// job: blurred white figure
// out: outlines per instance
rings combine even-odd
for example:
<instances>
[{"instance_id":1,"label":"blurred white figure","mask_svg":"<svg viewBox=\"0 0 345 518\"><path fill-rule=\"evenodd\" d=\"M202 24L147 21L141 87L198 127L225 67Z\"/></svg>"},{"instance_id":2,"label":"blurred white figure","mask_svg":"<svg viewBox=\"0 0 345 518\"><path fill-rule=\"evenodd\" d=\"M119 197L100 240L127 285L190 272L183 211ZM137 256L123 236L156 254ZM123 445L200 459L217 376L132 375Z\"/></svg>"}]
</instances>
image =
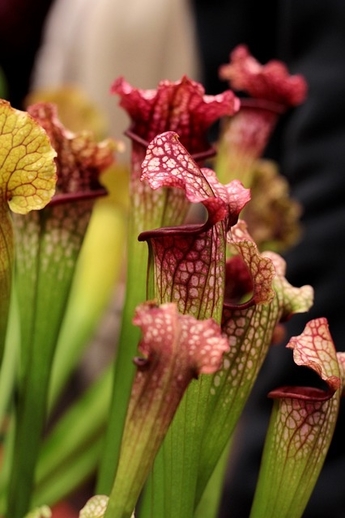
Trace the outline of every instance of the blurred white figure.
<instances>
[{"instance_id":1,"label":"blurred white figure","mask_svg":"<svg viewBox=\"0 0 345 518\"><path fill-rule=\"evenodd\" d=\"M123 130L129 126L127 117L118 106L118 98L109 94L110 86L118 76L123 76L134 86L141 88L155 88L161 79L178 80L185 74L194 79L198 79L198 56L193 17L187 0L96 0L55 0L47 19L42 43L35 65L32 83L32 89L55 87L67 84L81 86L90 97L108 116L111 137L123 139Z\"/></svg>"}]
</instances>

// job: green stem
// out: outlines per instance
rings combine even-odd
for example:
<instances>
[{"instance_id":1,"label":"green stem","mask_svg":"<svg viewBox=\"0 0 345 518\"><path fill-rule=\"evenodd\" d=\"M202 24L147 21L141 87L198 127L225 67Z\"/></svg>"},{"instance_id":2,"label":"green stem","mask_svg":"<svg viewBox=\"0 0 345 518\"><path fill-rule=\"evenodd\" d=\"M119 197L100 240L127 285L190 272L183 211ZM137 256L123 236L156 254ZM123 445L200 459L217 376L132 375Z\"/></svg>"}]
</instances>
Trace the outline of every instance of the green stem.
<instances>
[{"instance_id":1,"label":"green stem","mask_svg":"<svg viewBox=\"0 0 345 518\"><path fill-rule=\"evenodd\" d=\"M17 221L17 268L16 285L21 316L22 341L21 356L22 361L18 400L16 411L16 427L12 469L9 483L7 516L11 518L22 518L29 509L34 482L35 467L39 454L46 417L48 394L52 364L59 333L64 315L75 269L76 262L90 216L93 201L88 200L74 203L73 208L65 204L51 206L39 213L31 213ZM31 251L27 248L31 238L35 246ZM26 239L22 237L27 234Z\"/></svg>"},{"instance_id":2,"label":"green stem","mask_svg":"<svg viewBox=\"0 0 345 518\"><path fill-rule=\"evenodd\" d=\"M68 305L57 344L51 376L49 395L49 409L52 409L80 358L99 322L119 278L122 272L123 264L123 244L125 240L125 226L123 213L111 204L106 202L102 199L96 202L78 261ZM102 264L101 272L99 265Z\"/></svg>"},{"instance_id":3,"label":"green stem","mask_svg":"<svg viewBox=\"0 0 345 518\"><path fill-rule=\"evenodd\" d=\"M12 279L12 271L14 256L14 243L12 222L7 204L1 201L0 206L0 365L1 365L4 352L10 304Z\"/></svg>"},{"instance_id":4,"label":"green stem","mask_svg":"<svg viewBox=\"0 0 345 518\"><path fill-rule=\"evenodd\" d=\"M52 357L51 347L44 347L45 343L40 343L34 348L30 368L25 378L25 393L21 393L17 411L17 418L12 470L9 487L9 499L7 516L13 518L21 518L25 515L29 508L34 478L34 471L39 452L46 412L46 403Z\"/></svg>"},{"instance_id":5,"label":"green stem","mask_svg":"<svg viewBox=\"0 0 345 518\"><path fill-rule=\"evenodd\" d=\"M3 362L0 373L0 423L3 423L9 408L15 382L17 363L20 342L20 338L18 322L18 310L16 298L12 293L9 315L9 318Z\"/></svg>"},{"instance_id":6,"label":"green stem","mask_svg":"<svg viewBox=\"0 0 345 518\"><path fill-rule=\"evenodd\" d=\"M103 452L97 482L96 494L109 494L113 484L117 467L123 431L135 370L132 360L136 353L140 333L139 329L132 324L135 308L146 299L146 281L147 247L145 243L138 243L135 232L130 231L129 236L136 236L129 239L128 252L128 259L127 282L125 301L122 316L121 328L114 372L113 392Z\"/></svg>"},{"instance_id":7,"label":"green stem","mask_svg":"<svg viewBox=\"0 0 345 518\"><path fill-rule=\"evenodd\" d=\"M144 492L143 506L140 518L157 518L163 516L167 518L181 518L193 515L194 511L196 487L200 453L200 444L205 424L204 421L210 385L210 376L201 375L198 380L191 383L181 402L155 461L152 478L150 485L152 493Z\"/></svg>"},{"instance_id":8,"label":"green stem","mask_svg":"<svg viewBox=\"0 0 345 518\"><path fill-rule=\"evenodd\" d=\"M7 428L5 438L2 447L4 452L1 464L0 479L0 516L4 516L7 504L8 498L8 490L7 492L8 481L10 476L13 459L15 428L14 416L12 415Z\"/></svg>"}]
</instances>

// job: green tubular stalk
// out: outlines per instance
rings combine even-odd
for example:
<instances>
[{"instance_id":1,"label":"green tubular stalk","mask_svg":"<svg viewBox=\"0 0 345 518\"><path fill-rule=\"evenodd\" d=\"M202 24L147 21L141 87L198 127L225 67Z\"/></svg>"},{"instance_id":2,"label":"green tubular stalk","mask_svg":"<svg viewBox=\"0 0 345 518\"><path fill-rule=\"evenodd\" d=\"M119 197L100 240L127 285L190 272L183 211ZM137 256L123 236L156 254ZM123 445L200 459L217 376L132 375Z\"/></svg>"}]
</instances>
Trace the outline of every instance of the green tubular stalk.
<instances>
[{"instance_id":1,"label":"green tubular stalk","mask_svg":"<svg viewBox=\"0 0 345 518\"><path fill-rule=\"evenodd\" d=\"M49 409L52 409L84 350L91 338L111 297L112 292L121 274L123 263L123 244L125 240L125 225L123 213L111 203L101 199L96 203L79 258L66 313L59 336L52 369L49 394ZM100 262L102 266L101 272L99 266Z\"/></svg>"},{"instance_id":2,"label":"green tubular stalk","mask_svg":"<svg viewBox=\"0 0 345 518\"><path fill-rule=\"evenodd\" d=\"M8 481L11 471L13 450L15 431L15 425L13 417L8 424L7 432L4 439L2 446L4 454L3 455L2 464L0 474L0 516L4 516L6 509L8 497L8 493L7 488Z\"/></svg>"},{"instance_id":3,"label":"green tubular stalk","mask_svg":"<svg viewBox=\"0 0 345 518\"><path fill-rule=\"evenodd\" d=\"M118 462L121 442L133 378L135 371L132 359L136 354L140 331L132 323L135 307L146 299L146 277L147 249L145 243L138 243L136 238L130 238L128 246L128 264L126 293L122 317L121 328L114 369L114 378L112 396L104 445L98 476L96 494L109 494L113 483ZM133 236L133 232L129 232L129 236Z\"/></svg>"},{"instance_id":4,"label":"green tubular stalk","mask_svg":"<svg viewBox=\"0 0 345 518\"><path fill-rule=\"evenodd\" d=\"M17 229L18 236L26 234L26 238L18 241L16 286L18 297L22 332L21 347L21 367L18 403L16 409L16 424L13 462L9 484L7 517L21 518L28 512L34 481L35 467L39 454L46 416L48 393L52 364L57 341L66 306L78 255L91 211L90 201L76 202L72 208L64 204L50 207L40 213L32 213L17 221ZM35 244L31 251L31 260L26 260L30 241Z\"/></svg>"},{"instance_id":5,"label":"green tubular stalk","mask_svg":"<svg viewBox=\"0 0 345 518\"><path fill-rule=\"evenodd\" d=\"M16 298L12 288L12 293L10 307L8 325L3 362L0 373L0 423L4 423L6 415L9 411L10 403L13 392L15 381L20 339L18 321L18 310Z\"/></svg>"},{"instance_id":6,"label":"green tubular stalk","mask_svg":"<svg viewBox=\"0 0 345 518\"><path fill-rule=\"evenodd\" d=\"M182 518L188 516L193 516L200 451L200 445L205 423L206 407L209 389L209 376L202 375L199 380L193 381L187 390L181 402L161 448L156 458L150 483L151 493L145 492L143 500L143 507L139 518L157 518L161 516L168 518Z\"/></svg>"},{"instance_id":7,"label":"green tubular stalk","mask_svg":"<svg viewBox=\"0 0 345 518\"><path fill-rule=\"evenodd\" d=\"M7 206L4 207L2 203L0 203L0 365L1 365L4 353L10 305L11 293L11 284L13 264L14 254L13 229L10 214Z\"/></svg>"}]
</instances>

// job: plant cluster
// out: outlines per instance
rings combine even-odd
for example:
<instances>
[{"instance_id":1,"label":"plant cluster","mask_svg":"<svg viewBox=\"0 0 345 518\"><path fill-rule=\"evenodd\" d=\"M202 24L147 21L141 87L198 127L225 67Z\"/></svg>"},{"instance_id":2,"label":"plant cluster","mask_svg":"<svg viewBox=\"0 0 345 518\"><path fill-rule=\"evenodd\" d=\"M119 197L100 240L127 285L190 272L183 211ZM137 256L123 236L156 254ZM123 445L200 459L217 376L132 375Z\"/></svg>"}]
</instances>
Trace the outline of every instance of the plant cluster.
<instances>
[{"instance_id":1,"label":"plant cluster","mask_svg":"<svg viewBox=\"0 0 345 518\"><path fill-rule=\"evenodd\" d=\"M102 184L101 174L115 174L116 191L122 190L114 155L120 145L109 139L96 141L88 131L71 132L59 121L56 104L41 101L29 106L26 113L13 109L5 100L0 103L0 296L0 412L2 431L2 463L0 475L0 515L9 518L42 518L51 516L50 507L73 491L90 473L96 473L95 493L80 512L80 518L170 518L215 518L225 472L237 424L271 344L281 339L283 323L295 313L308 311L314 299L311 286L294 287L285 279L285 262L279 254L299 239L300 206L289 198L289 188L274 163L261 158L280 114L304 101L308 89L302 76L290 76L283 63L273 61L262 67L242 44L231 53L229 63L221 68L220 75L232 87L215 96L206 95L202 85L186 77L177 82L161 81L156 90L140 90L119 77L110 89L133 121L126 133L132 145L128 204L121 203L121 212L129 219L115 218L102 227L103 243L115 243L113 255L95 253L100 227L92 227L102 211L107 190ZM333 435L343 389L345 354L336 352L325 317L310 321L300 336L292 337L287 344L297 365L312 368L324 383L324 389L313 387L279 387L268 395L274 400L251 517L301 517L315 484ZM64 387L79 360L109 296L109 285L119 280L124 248L126 260L125 293L114 360L50 428L46 429ZM219 141L210 144L209 129L219 120Z\"/></svg>"}]
</instances>

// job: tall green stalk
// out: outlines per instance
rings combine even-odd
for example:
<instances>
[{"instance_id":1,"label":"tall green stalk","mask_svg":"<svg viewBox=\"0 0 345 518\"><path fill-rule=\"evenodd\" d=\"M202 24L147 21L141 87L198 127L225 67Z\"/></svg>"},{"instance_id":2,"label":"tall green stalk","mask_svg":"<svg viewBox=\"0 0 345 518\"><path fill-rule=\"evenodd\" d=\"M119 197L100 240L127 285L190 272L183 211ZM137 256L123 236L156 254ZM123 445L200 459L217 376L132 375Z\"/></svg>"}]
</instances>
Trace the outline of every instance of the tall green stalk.
<instances>
[{"instance_id":1,"label":"tall green stalk","mask_svg":"<svg viewBox=\"0 0 345 518\"><path fill-rule=\"evenodd\" d=\"M90 213L92 202L88 200L74 204L74 219L69 205L56 205L39 212L31 213L17 221L17 236L25 236L18 243L18 257L16 281L21 319L22 334L21 343L22 360L18 401L16 408L16 423L13 462L9 486L7 516L13 518L22 518L29 509L34 480L34 474L46 418L47 402L51 370L56 345L68 298L77 259ZM31 262L28 258L28 251L31 256ZM84 219L84 228L80 223ZM73 235L73 241L67 237Z\"/></svg>"},{"instance_id":2,"label":"tall green stalk","mask_svg":"<svg viewBox=\"0 0 345 518\"><path fill-rule=\"evenodd\" d=\"M144 243L138 243L133 230L133 222L130 216L129 228L127 275L126 294L122 314L121 327L114 369L114 376L112 394L106 433L104 441L104 446L98 475L96 493L101 494L109 494L112 486L117 466L124 424L135 370L132 360L135 355L139 336L139 330L132 323L135 307L146 299L146 275L147 251Z\"/></svg>"}]
</instances>

